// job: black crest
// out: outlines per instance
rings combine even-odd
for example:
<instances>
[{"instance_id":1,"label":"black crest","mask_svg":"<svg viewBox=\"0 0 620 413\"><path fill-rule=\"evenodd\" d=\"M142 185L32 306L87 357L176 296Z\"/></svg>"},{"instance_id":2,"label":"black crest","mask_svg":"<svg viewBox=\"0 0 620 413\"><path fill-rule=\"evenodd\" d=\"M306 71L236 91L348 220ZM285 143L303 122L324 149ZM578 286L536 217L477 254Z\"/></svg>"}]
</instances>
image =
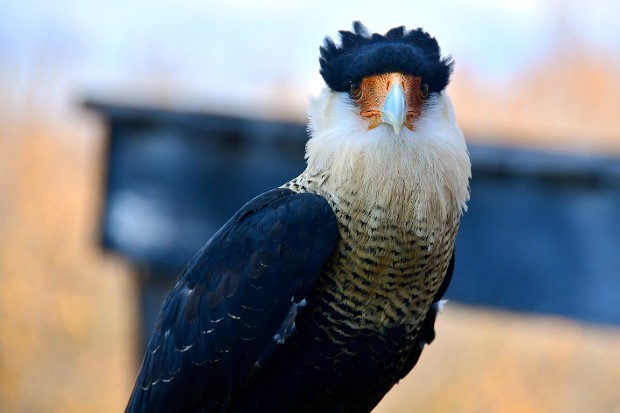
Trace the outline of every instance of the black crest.
<instances>
[{"instance_id":1,"label":"black crest","mask_svg":"<svg viewBox=\"0 0 620 413\"><path fill-rule=\"evenodd\" d=\"M349 91L351 83L359 83L364 77L383 73L398 72L421 77L423 82L427 83L429 87L429 92L441 92L448 84L453 64L451 57L441 58L438 41L420 28L407 31L403 25L389 30L384 36L376 33L371 34L361 22L355 21L353 25L353 31L339 31L341 38L341 45L337 46L329 36L325 38L324 45L320 47L320 72L327 85L334 91Z\"/></svg>"}]
</instances>

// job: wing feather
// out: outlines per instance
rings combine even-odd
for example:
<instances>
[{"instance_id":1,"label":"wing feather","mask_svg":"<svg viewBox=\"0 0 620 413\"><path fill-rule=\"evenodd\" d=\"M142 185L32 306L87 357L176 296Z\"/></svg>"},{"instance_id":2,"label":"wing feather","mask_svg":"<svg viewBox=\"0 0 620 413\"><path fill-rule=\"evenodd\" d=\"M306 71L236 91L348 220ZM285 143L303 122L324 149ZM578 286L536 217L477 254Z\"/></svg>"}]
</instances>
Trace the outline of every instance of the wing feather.
<instances>
[{"instance_id":1,"label":"wing feather","mask_svg":"<svg viewBox=\"0 0 620 413\"><path fill-rule=\"evenodd\" d=\"M150 341L126 412L167 412L182 408L220 409L229 403L237 387L243 385L252 369L266 362L274 347L273 336L280 332L290 333L293 312L314 286L338 239L336 219L327 201L320 196L308 193L298 194L286 189L276 189L257 197L242 208L208 241L191 262L166 300L156 329Z\"/></svg>"}]
</instances>

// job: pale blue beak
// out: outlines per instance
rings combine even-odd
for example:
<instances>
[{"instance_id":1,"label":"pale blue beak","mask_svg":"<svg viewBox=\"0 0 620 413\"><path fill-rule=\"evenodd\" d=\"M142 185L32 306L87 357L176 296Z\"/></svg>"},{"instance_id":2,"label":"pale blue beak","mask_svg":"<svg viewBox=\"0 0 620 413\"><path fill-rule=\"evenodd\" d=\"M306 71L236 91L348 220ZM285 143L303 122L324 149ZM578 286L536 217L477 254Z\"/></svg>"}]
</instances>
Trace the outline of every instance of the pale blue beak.
<instances>
[{"instance_id":1,"label":"pale blue beak","mask_svg":"<svg viewBox=\"0 0 620 413\"><path fill-rule=\"evenodd\" d=\"M406 117L406 102L404 92L400 83L401 82L394 82L389 91L384 103L381 113L381 118L383 122L392 126L397 136L399 134Z\"/></svg>"}]
</instances>

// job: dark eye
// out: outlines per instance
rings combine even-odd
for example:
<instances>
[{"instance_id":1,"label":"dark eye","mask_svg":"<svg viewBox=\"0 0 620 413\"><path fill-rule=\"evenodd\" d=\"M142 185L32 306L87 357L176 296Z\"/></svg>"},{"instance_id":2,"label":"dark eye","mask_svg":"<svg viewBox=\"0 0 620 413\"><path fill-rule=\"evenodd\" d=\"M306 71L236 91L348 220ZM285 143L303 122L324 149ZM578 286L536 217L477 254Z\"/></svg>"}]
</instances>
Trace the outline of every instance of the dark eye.
<instances>
[{"instance_id":1,"label":"dark eye","mask_svg":"<svg viewBox=\"0 0 620 413\"><path fill-rule=\"evenodd\" d=\"M427 83L422 83L418 91L419 98L423 100L427 98L429 94L429 87Z\"/></svg>"},{"instance_id":2,"label":"dark eye","mask_svg":"<svg viewBox=\"0 0 620 413\"><path fill-rule=\"evenodd\" d=\"M350 96L355 100L357 100L361 97L362 93L361 88L359 83L351 83L350 90Z\"/></svg>"}]
</instances>

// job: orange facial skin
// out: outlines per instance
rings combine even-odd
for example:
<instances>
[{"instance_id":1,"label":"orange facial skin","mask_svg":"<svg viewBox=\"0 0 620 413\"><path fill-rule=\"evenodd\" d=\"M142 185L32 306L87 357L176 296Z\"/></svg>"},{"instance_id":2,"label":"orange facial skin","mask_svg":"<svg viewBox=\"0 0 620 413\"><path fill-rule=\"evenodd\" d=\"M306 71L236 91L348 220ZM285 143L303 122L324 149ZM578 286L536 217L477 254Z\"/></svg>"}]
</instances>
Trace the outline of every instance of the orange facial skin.
<instances>
[{"instance_id":1,"label":"orange facial skin","mask_svg":"<svg viewBox=\"0 0 620 413\"><path fill-rule=\"evenodd\" d=\"M369 120L369 130L374 128L383 123L381 113L386 97L392 85L396 82L400 82L404 92L407 107L406 118L404 124L409 130L415 130L413 123L416 118L420 115L420 108L427 95L427 87L421 86L421 78L409 75L398 73L387 73L385 74L375 75L364 78L359 86L359 90L352 90L352 96L360 108L360 115Z\"/></svg>"}]
</instances>

